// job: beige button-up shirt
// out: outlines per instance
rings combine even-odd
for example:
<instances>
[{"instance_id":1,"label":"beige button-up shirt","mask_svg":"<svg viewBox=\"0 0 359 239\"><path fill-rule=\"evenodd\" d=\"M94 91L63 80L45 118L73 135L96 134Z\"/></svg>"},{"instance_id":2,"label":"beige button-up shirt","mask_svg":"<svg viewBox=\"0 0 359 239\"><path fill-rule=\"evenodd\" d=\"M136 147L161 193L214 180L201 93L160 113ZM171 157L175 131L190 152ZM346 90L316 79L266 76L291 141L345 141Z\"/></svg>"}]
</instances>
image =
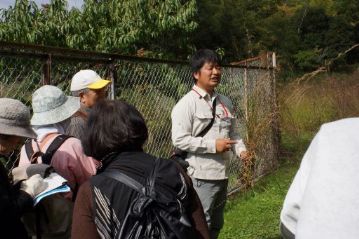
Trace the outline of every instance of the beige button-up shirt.
<instances>
[{"instance_id":1,"label":"beige button-up shirt","mask_svg":"<svg viewBox=\"0 0 359 239\"><path fill-rule=\"evenodd\" d=\"M202 89L194 85L193 89L184 96L174 107L171 114L172 122L172 141L174 146L189 153L186 160L189 162L188 174L192 177L200 179L215 180L219 180L228 178L226 170L226 163L235 153L239 158L240 152L247 150L239 135L235 117L233 115L233 106L230 99L222 95L214 93L212 97ZM232 150L222 153L216 153L216 139L220 138L229 138L238 142L232 148ZM212 118L212 103L216 97L216 116L213 125L204 137L196 137L210 122Z\"/></svg>"}]
</instances>

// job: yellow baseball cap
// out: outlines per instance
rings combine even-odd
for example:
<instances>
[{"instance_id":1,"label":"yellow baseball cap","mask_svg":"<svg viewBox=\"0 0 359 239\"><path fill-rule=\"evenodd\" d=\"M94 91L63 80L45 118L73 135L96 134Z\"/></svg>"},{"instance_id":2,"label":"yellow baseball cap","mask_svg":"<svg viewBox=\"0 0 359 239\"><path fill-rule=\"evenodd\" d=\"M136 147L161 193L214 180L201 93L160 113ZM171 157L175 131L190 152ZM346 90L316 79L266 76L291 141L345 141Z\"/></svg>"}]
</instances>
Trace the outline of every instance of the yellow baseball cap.
<instances>
[{"instance_id":1,"label":"yellow baseball cap","mask_svg":"<svg viewBox=\"0 0 359 239\"><path fill-rule=\"evenodd\" d=\"M111 81L109 80L101 79L89 85L88 86L87 88L96 90L97 89L101 89L105 87L111 83Z\"/></svg>"}]
</instances>

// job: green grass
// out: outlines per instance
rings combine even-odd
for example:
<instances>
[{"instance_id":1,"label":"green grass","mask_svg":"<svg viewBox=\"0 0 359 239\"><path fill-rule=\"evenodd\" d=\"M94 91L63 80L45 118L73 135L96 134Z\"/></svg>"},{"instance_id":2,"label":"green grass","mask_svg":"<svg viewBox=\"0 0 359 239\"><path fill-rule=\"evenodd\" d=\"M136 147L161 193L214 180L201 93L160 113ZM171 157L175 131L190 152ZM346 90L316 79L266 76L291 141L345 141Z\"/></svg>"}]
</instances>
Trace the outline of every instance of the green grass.
<instances>
[{"instance_id":1,"label":"green grass","mask_svg":"<svg viewBox=\"0 0 359 239\"><path fill-rule=\"evenodd\" d=\"M279 228L279 217L284 198L291 182L298 168L298 163L285 163L276 171L257 182L254 188L246 192L237 194L234 198L228 200L225 212L225 224L222 230L219 239L235 239L240 238L257 239L261 238L270 239L280 239Z\"/></svg>"}]
</instances>

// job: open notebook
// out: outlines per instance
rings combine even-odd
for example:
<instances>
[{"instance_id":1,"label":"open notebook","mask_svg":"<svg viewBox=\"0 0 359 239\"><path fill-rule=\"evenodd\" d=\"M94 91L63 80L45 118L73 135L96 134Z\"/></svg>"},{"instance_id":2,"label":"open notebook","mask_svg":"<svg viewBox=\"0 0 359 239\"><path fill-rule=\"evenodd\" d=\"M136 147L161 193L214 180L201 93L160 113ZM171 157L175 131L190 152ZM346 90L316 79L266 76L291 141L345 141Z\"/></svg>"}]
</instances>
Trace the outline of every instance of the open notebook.
<instances>
[{"instance_id":1,"label":"open notebook","mask_svg":"<svg viewBox=\"0 0 359 239\"><path fill-rule=\"evenodd\" d=\"M49 176L44 179L44 183L45 182L48 184L45 190L38 194L34 197L34 205L38 204L42 199L48 196L58 193L62 193L69 192L71 191L70 187L65 183L68 181L56 173L51 173Z\"/></svg>"}]
</instances>

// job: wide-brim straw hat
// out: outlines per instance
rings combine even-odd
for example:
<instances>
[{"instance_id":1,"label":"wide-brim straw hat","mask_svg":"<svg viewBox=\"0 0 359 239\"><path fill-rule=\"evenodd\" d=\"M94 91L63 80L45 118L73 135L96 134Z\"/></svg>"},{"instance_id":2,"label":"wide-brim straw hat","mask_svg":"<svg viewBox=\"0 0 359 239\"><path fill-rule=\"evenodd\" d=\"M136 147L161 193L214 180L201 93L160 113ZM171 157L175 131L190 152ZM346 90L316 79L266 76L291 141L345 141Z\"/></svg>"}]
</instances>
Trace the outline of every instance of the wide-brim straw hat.
<instances>
[{"instance_id":1,"label":"wide-brim straw hat","mask_svg":"<svg viewBox=\"0 0 359 239\"><path fill-rule=\"evenodd\" d=\"M0 134L18 136L26 138L36 138L36 134L31 127L30 122L30 111L27 106L18 100L7 98L0 98Z\"/></svg>"},{"instance_id":2,"label":"wide-brim straw hat","mask_svg":"<svg viewBox=\"0 0 359 239\"><path fill-rule=\"evenodd\" d=\"M32 99L33 115L31 119L31 125L35 126L48 125L58 123L63 121L69 118L80 109L80 101L78 97L66 96L59 88L50 85L46 85L41 87L33 93Z\"/></svg>"}]
</instances>

